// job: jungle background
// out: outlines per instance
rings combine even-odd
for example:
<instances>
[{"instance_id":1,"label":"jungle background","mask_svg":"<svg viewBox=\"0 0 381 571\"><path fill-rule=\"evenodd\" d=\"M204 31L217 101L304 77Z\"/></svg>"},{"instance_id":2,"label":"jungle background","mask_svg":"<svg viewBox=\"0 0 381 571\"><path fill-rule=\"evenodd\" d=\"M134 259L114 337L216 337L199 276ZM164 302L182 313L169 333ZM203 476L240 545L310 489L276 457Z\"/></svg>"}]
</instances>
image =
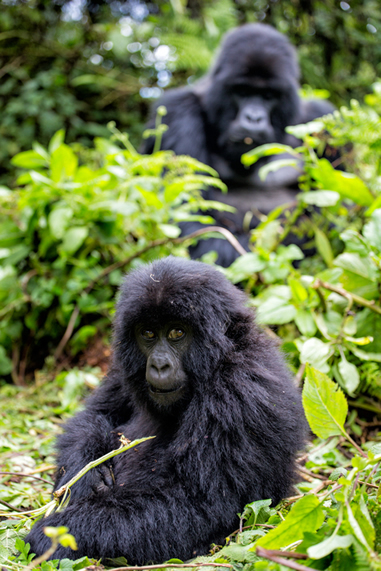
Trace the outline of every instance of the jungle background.
<instances>
[{"instance_id":1,"label":"jungle background","mask_svg":"<svg viewBox=\"0 0 381 571\"><path fill-rule=\"evenodd\" d=\"M213 174L194 160L159 151L148 158L138 152L151 102L166 88L195 82L209 67L224 32L241 23L255 21L269 23L288 36L297 49L301 70L302 96L328 97L338 108L334 115L293 131L303 142L298 150L306 160L296 204L273 211L252 234L251 252L239 258L224 274L247 291L260 323L277 340L303 390L304 407L315 439L300 460L300 481L293 497L274 507L265 500L248 505L242 514L240 530L232 530L226 546L216 546L210 556L193 562L196 567L227 565L237 571L299 569L346 570L381 569L380 439L381 413L381 311L380 300L381 274L381 7L378 1L242 0L103 1L91 0L0 0L0 558L3 568L15 570L35 567L23 538L35 517L50 509L51 482L54 475L54 440L65 420L82 406L83 398L99 384L110 359L111 324L115 297L124 273L140 264L169 254L187 256L188 241L180 236L178 224L206 208L199 189L211 182ZM76 561L39 561L42 570L80 570L94 563L86 558ZM326 144L340 148L342 170L335 170L321 155ZM315 253L307 257L296 244L285 245L285 239L295 232ZM71 541L65 530L54 530L52 541ZM212 252L203 261L216 262ZM177 559L162 567L182 564Z\"/></svg>"}]
</instances>

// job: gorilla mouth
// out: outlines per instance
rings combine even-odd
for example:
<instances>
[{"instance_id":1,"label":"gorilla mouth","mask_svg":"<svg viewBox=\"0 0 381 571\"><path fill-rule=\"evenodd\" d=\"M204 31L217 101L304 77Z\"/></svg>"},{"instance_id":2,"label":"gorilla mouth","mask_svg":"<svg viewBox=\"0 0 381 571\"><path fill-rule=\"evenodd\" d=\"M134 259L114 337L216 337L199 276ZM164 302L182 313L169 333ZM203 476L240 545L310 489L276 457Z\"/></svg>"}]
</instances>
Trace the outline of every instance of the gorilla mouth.
<instances>
[{"instance_id":1,"label":"gorilla mouth","mask_svg":"<svg viewBox=\"0 0 381 571\"><path fill-rule=\"evenodd\" d=\"M150 392L156 394L170 394L174 393L178 391L183 387L179 386L173 388L165 389L161 389L150 385L149 388Z\"/></svg>"}]
</instances>

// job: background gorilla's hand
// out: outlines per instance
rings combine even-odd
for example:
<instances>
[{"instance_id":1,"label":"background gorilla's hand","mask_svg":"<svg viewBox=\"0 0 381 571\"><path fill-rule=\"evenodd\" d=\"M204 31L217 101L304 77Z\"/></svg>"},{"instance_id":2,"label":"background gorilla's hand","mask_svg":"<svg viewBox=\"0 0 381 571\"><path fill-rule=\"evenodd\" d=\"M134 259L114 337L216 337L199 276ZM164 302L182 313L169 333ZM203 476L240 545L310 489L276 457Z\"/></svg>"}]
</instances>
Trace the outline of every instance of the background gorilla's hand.
<instances>
[{"instance_id":1,"label":"background gorilla's hand","mask_svg":"<svg viewBox=\"0 0 381 571\"><path fill-rule=\"evenodd\" d=\"M260 145L273 142L297 146L298 141L285 132L287 126L310 121L322 115L332 112L334 108L329 102L321 100L302 102L299 97L299 70L295 51L286 37L270 26L262 24L247 24L229 32L223 41L219 55L209 73L193 87L168 90L156 105L163 105L168 109L163 121L169 126L162 139L162 149L173 149L178 154L187 154L213 167L228 186L228 196L219 191L209 190L206 194L207 199L213 192L213 199L230 203L229 194L234 194L234 202L247 205L246 187L252 188L253 194L248 210L259 210L266 214L281 203L281 194L273 191L286 188L292 201L297 191L297 181L302 169L300 163L295 169L288 167L272 173L262 182L257 171L266 162L274 159L266 158L246 169L241 162L242 154ZM203 240L190 250L192 257L197 257L214 248L219 254L218 263L227 266L239 255L224 239L212 239L208 241ZM212 214L217 223L233 232L242 244L248 243L247 229L243 230L244 211L239 207L235 217L219 211ZM153 138L144 141L142 152L150 153L153 149ZM198 223L187 224L184 228L187 234L203 226ZM154 127L155 107L148 128ZM257 218L253 215L251 227L255 226Z\"/></svg>"}]
</instances>

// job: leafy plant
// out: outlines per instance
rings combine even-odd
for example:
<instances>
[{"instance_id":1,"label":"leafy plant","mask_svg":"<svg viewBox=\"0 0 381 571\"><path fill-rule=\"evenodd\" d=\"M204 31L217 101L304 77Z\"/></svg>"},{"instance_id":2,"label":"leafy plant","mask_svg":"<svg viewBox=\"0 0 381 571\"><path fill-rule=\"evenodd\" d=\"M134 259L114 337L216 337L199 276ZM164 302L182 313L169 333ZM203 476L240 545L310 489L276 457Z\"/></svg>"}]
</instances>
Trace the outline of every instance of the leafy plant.
<instances>
[{"instance_id":1,"label":"leafy plant","mask_svg":"<svg viewBox=\"0 0 381 571\"><path fill-rule=\"evenodd\" d=\"M188 157L176 157L170 152L158 152L151 156L140 156L127 139L112 126L113 140L95 139L95 149L91 152L78 145L74 149L64 143L64 134L61 130L53 137L47 150L35 143L33 150L17 154L12 161L19 168L28 169L18 180L20 188L12 192L3 187L1 191L0 278L1 321L0 328L0 375L12 374L15 383L22 382L26 371L32 366L41 366L53 349L57 358L74 331L74 336L70 343L74 353L85 347L93 336L103 334L109 326L117 286L121 283L123 268L171 253L186 255L177 223L190 220L212 221L211 217L193 213L209 207L200 194L205 183L225 188L220 180L213 177L215 171ZM225 208L217 203L214 208Z\"/></svg>"}]
</instances>

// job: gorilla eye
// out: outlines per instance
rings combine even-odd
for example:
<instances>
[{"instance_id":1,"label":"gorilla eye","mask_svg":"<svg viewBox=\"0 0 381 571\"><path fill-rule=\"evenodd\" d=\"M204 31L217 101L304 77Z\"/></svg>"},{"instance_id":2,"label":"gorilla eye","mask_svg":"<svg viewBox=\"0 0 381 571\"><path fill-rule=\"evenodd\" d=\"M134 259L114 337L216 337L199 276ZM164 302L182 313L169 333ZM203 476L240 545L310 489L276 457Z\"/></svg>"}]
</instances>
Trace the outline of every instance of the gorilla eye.
<instances>
[{"instance_id":1,"label":"gorilla eye","mask_svg":"<svg viewBox=\"0 0 381 571\"><path fill-rule=\"evenodd\" d=\"M181 338L185 335L185 333L182 329L178 328L174 328L176 329L172 329L168 334L168 339L175 340L177 340Z\"/></svg>"},{"instance_id":2,"label":"gorilla eye","mask_svg":"<svg viewBox=\"0 0 381 571\"><path fill-rule=\"evenodd\" d=\"M144 330L141 332L141 336L146 340L150 340L154 339L156 335L155 335L154 331L150 330Z\"/></svg>"}]
</instances>

